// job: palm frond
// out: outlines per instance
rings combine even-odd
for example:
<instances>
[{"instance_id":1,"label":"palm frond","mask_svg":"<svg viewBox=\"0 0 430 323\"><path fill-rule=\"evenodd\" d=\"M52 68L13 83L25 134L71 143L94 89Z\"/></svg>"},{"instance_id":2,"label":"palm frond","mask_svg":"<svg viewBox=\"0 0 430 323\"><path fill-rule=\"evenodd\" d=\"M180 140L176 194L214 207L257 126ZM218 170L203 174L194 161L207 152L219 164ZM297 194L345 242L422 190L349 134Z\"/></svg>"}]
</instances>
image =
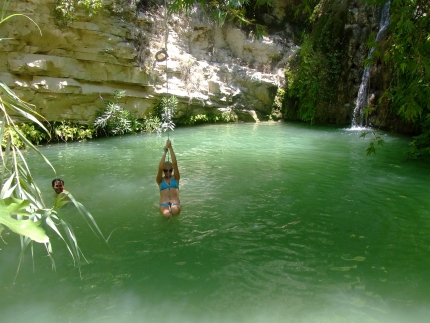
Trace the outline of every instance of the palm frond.
<instances>
[{"instance_id":1,"label":"palm frond","mask_svg":"<svg viewBox=\"0 0 430 323\"><path fill-rule=\"evenodd\" d=\"M21 250L16 275L18 274L26 248L31 245L31 253L33 258L33 242L43 244L51 260L52 268L55 269L55 263L52 254L52 245L44 228L50 228L63 240L74 262L78 266L80 274L81 256L86 260L79 247L72 226L58 215L57 210L66 203L64 196L60 196L56 201L52 209L46 208L40 191L34 179L24 156L18 147L17 141L22 141L27 148L35 152L44 162L50 166L55 174L55 169L49 161L26 137L17 125L17 119L22 118L37 125L50 136L50 133L44 125L47 121L43 116L36 112L34 105L20 99L4 82L0 81L0 112L3 116L0 127L0 141L4 150L0 148L1 167L0 214L0 233L5 227L20 236ZM82 204L76 201L71 194L67 194L68 201L72 202L97 236L101 236L105 242L102 232L91 215ZM0 18L0 25L12 18L21 16L33 22L41 34L39 26L32 19L25 15L19 14L6 15L6 9L10 0L4 0Z\"/></svg>"}]
</instances>

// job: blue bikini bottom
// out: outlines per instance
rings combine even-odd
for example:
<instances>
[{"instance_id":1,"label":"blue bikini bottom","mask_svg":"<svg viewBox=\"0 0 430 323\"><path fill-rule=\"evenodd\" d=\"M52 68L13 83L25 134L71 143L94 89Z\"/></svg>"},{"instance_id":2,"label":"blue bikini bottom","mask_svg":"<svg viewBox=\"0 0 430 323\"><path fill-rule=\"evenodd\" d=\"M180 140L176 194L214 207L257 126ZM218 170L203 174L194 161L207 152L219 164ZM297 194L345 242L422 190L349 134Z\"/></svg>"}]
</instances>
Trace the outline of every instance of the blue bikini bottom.
<instances>
[{"instance_id":1,"label":"blue bikini bottom","mask_svg":"<svg viewBox=\"0 0 430 323\"><path fill-rule=\"evenodd\" d=\"M169 204L167 203L160 203L159 206L162 207L170 208L172 206L180 206L179 202L178 204L174 203Z\"/></svg>"}]
</instances>

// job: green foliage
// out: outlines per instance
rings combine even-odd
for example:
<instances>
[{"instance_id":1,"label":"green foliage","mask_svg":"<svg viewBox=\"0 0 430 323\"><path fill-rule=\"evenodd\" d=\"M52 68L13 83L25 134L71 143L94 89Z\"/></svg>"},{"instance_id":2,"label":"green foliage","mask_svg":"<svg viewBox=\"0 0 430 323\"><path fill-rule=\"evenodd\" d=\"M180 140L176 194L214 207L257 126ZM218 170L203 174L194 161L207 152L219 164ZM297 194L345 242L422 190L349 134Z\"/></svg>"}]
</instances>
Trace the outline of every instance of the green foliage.
<instances>
[{"instance_id":1,"label":"green foliage","mask_svg":"<svg viewBox=\"0 0 430 323\"><path fill-rule=\"evenodd\" d=\"M0 142L4 145L0 155L1 160L0 175L1 180L0 203L0 232L6 228L19 235L21 244L20 264L26 248L34 243L43 243L54 269L55 265L52 256L52 247L50 239L44 228L49 228L63 240L76 264L80 268L80 258L81 252L71 225L62 219L56 210L62 202L56 202L53 208L46 208L39 189L33 178L24 156L19 149L19 140L24 146L33 151L39 156L55 171L51 164L46 158L23 133L21 128L37 141L42 137L30 126L19 127L11 116L11 114L25 119L34 124L45 132L46 136L49 136L49 132L41 121L45 119L36 112L30 104L20 99L7 85L0 81L0 110L2 117L0 128ZM68 193L68 197L73 203L101 238L106 241L89 212ZM4 17L8 1L4 1L0 24L8 20L12 16ZM62 236L67 236L67 242ZM62 193L58 198L62 198Z\"/></svg>"},{"instance_id":2,"label":"green foliage","mask_svg":"<svg viewBox=\"0 0 430 323\"><path fill-rule=\"evenodd\" d=\"M33 144L38 145L41 141L46 141L49 137L43 130L39 129L33 124L22 123L22 124L16 125L17 129ZM23 149L28 147L25 141L22 140L13 127L7 126L3 139L2 144L2 148L5 149L9 136L12 136L12 140L18 149Z\"/></svg>"},{"instance_id":3,"label":"green foliage","mask_svg":"<svg viewBox=\"0 0 430 323\"><path fill-rule=\"evenodd\" d=\"M368 66L372 65L375 61L375 60L379 59L381 55L380 50L380 45L381 44L376 41L376 37L374 33L371 33L368 38L367 43L366 41L366 46L369 50L373 49L369 58L368 56L364 61L364 66Z\"/></svg>"},{"instance_id":4,"label":"green foliage","mask_svg":"<svg viewBox=\"0 0 430 323\"><path fill-rule=\"evenodd\" d=\"M25 123L18 125L19 129L28 140L34 144L38 145L42 142L46 141L49 137L44 131L33 124Z\"/></svg>"},{"instance_id":5,"label":"green foliage","mask_svg":"<svg viewBox=\"0 0 430 323\"><path fill-rule=\"evenodd\" d=\"M8 197L0 200L0 226L3 225L8 227L12 231L16 233L27 237L36 242L41 243L49 243L49 238L44 231L40 226L40 221L33 221L29 219L31 217L31 213L27 210L30 205L29 200L22 200L12 197ZM16 219L24 217L26 219Z\"/></svg>"},{"instance_id":6,"label":"green foliage","mask_svg":"<svg viewBox=\"0 0 430 323\"><path fill-rule=\"evenodd\" d=\"M192 125L208 123L226 123L233 122L237 121L233 113L229 112L224 112L220 114L203 114L183 116L177 120L177 123L181 125Z\"/></svg>"},{"instance_id":7,"label":"green foliage","mask_svg":"<svg viewBox=\"0 0 430 323\"><path fill-rule=\"evenodd\" d=\"M376 154L376 151L375 144L379 146L381 146L384 144L384 140L381 138L381 134L377 131L366 131L361 133L360 138L364 138L363 139L369 134L372 134L373 136L369 143L369 145L366 151L367 156L369 156L373 154Z\"/></svg>"},{"instance_id":8,"label":"green foliage","mask_svg":"<svg viewBox=\"0 0 430 323\"><path fill-rule=\"evenodd\" d=\"M296 21L301 23L305 25L305 27L309 28L310 26L315 20L319 13L320 6L316 6L320 3L320 0L302 0L300 4L296 7L294 14Z\"/></svg>"},{"instance_id":9,"label":"green foliage","mask_svg":"<svg viewBox=\"0 0 430 323\"><path fill-rule=\"evenodd\" d=\"M267 29L264 25L258 24L256 19L254 18L263 8L267 8L273 6L273 0L229 0L225 1L221 0L212 0L208 1L204 0L174 0L169 6L169 12L177 12L183 10L189 13L195 11L196 6L199 5L208 13L211 18L221 26L227 21L234 21L240 26L252 27L252 28L257 39L261 39L265 35L267 35Z\"/></svg>"},{"instance_id":10,"label":"green foliage","mask_svg":"<svg viewBox=\"0 0 430 323\"><path fill-rule=\"evenodd\" d=\"M421 135L415 139L414 149L424 149L430 140L429 126L430 110L430 38L429 34L430 26L430 3L425 0L393 0L391 4L390 31L386 46L389 50L385 51L384 60L390 67L392 76L390 86L381 98L381 102L388 99L394 111L406 121L414 124L420 131Z\"/></svg>"},{"instance_id":11,"label":"green foliage","mask_svg":"<svg viewBox=\"0 0 430 323\"><path fill-rule=\"evenodd\" d=\"M0 232L6 227L10 230L20 235L22 250L20 256L20 263L27 247L35 242L44 244L53 267L56 268L52 256L52 246L45 229L40 226L44 223L46 227L52 229L65 243L72 257L79 268L81 264L80 259L81 252L78 246L77 241L70 224L60 218L55 205L51 208L46 208L39 189L33 178L24 156L20 151L20 146L33 150L37 154L55 171L51 164L46 158L23 133L22 129L37 139L45 138L31 125L18 126L10 116L10 112L27 119L45 132L47 138L50 133L39 119L44 119L29 104L21 100L5 84L0 81L0 110L3 115L0 130L0 140L3 144L4 151L0 154L2 163L0 170L0 175L2 186L0 194ZM92 217L78 201L75 205L80 213L91 220ZM93 222L96 231L103 237L95 222ZM67 241L63 238L63 234L67 237ZM70 194L69 199L74 200Z\"/></svg>"},{"instance_id":12,"label":"green foliage","mask_svg":"<svg viewBox=\"0 0 430 323\"><path fill-rule=\"evenodd\" d=\"M65 121L59 122L61 123L54 122L52 126L53 130L53 138L59 141L65 141L63 142L82 140L91 139L95 131L95 129L90 126L90 127L81 124L77 124Z\"/></svg>"},{"instance_id":13,"label":"green foliage","mask_svg":"<svg viewBox=\"0 0 430 323\"><path fill-rule=\"evenodd\" d=\"M4 130L6 130L5 131L2 138L1 147L2 149L6 149L7 146L9 142L13 142L19 149L25 148L25 144L20 138L14 129L15 128L9 127L11 126L6 126Z\"/></svg>"},{"instance_id":14,"label":"green foliage","mask_svg":"<svg viewBox=\"0 0 430 323\"><path fill-rule=\"evenodd\" d=\"M55 0L54 14L57 19L61 21L66 21L64 22L72 21L76 19L76 13L79 8L84 9L88 16L92 16L98 13L98 12L103 6L105 0Z\"/></svg>"},{"instance_id":15,"label":"green foliage","mask_svg":"<svg viewBox=\"0 0 430 323\"><path fill-rule=\"evenodd\" d=\"M312 33L304 36L304 41L295 61L291 63L289 68L286 72L286 77L288 81L287 90L287 95L288 99L287 110L283 114L288 118L293 119L297 119L308 122L312 124L318 121L324 121L325 112L335 100L336 98L343 70L342 66L346 51L346 45L349 35L345 30L344 25L347 9L347 7L338 6L334 0L325 2L325 14L321 15L315 23Z\"/></svg>"},{"instance_id":16,"label":"green foliage","mask_svg":"<svg viewBox=\"0 0 430 323\"><path fill-rule=\"evenodd\" d=\"M282 111L284 110L286 95L286 93L284 89L279 88L278 87L277 92L272 105L272 109L269 118L271 120L278 120L282 118Z\"/></svg>"},{"instance_id":17,"label":"green foliage","mask_svg":"<svg viewBox=\"0 0 430 323\"><path fill-rule=\"evenodd\" d=\"M150 113L146 116L145 116L143 120L142 131L151 133L154 132L158 132L161 127L161 121L159 117L157 116L152 115L152 113Z\"/></svg>"},{"instance_id":18,"label":"green foliage","mask_svg":"<svg viewBox=\"0 0 430 323\"><path fill-rule=\"evenodd\" d=\"M161 112L161 121L159 132L163 131L164 132L170 130L174 130L175 126L174 122L172 120L176 112L178 101L176 97L175 96L171 96L169 97L163 97L160 104Z\"/></svg>"},{"instance_id":19,"label":"green foliage","mask_svg":"<svg viewBox=\"0 0 430 323\"><path fill-rule=\"evenodd\" d=\"M375 49L370 57L364 62L369 65L380 59L390 72L390 82L380 98L378 103L388 105L394 113L401 117L405 122L413 124L419 133L410 144L410 158L420 158L428 154L430 147L430 65L430 38L429 34L430 26L430 3L426 0L392 0L390 6L390 20L388 36L383 43L376 43L375 35L371 34L366 45ZM386 1L382 0L368 0L368 4L376 4L381 7Z\"/></svg>"},{"instance_id":20,"label":"green foliage","mask_svg":"<svg viewBox=\"0 0 430 323\"><path fill-rule=\"evenodd\" d=\"M205 123L209 123L210 121L210 116L209 116L205 114L200 114L196 115L191 115L186 118L184 118L179 121L181 124L188 125L200 124Z\"/></svg>"},{"instance_id":21,"label":"green foliage","mask_svg":"<svg viewBox=\"0 0 430 323\"><path fill-rule=\"evenodd\" d=\"M94 123L95 128L98 133L102 132L105 136L114 135L112 136L136 132L142 130L142 125L129 111L122 108L119 103L120 98L124 95L124 91L115 91L114 96L114 101L104 100L105 108L98 111Z\"/></svg>"},{"instance_id":22,"label":"green foliage","mask_svg":"<svg viewBox=\"0 0 430 323\"><path fill-rule=\"evenodd\" d=\"M45 143L52 139L65 142L81 140L91 139L94 132L94 128L89 128L85 125L75 124L65 121L59 122L61 123L53 122L51 137L33 124L27 123L16 125L20 132L33 144L38 145L41 143ZM3 139L2 148L5 148L7 140L9 135L12 135L14 143L19 149L24 149L29 147L24 141L23 142L12 127L5 135Z\"/></svg>"},{"instance_id":23,"label":"green foliage","mask_svg":"<svg viewBox=\"0 0 430 323\"><path fill-rule=\"evenodd\" d=\"M81 124L77 124L66 121L54 122L52 125L50 135L49 135L42 129L33 123L23 123L16 126L22 135L30 142L35 145L49 142L50 140L63 141L65 142L91 139L95 131L94 127ZM13 127L8 126L3 137L2 148L5 149L9 136L12 136L13 144L19 149L25 149L29 146L22 140Z\"/></svg>"},{"instance_id":24,"label":"green foliage","mask_svg":"<svg viewBox=\"0 0 430 323\"><path fill-rule=\"evenodd\" d=\"M413 159L421 159L430 157L430 115L428 114L422 124L422 133L419 135L414 137L412 142L410 144L409 153L409 157Z\"/></svg>"},{"instance_id":25,"label":"green foliage","mask_svg":"<svg viewBox=\"0 0 430 323\"><path fill-rule=\"evenodd\" d=\"M430 42L429 38L430 22L430 18L428 14L430 10L430 5L426 2L418 0L408 1L398 1L392 2L392 7L393 5L390 25L393 33L389 40L392 45L387 54L387 59L390 63L392 67L393 79L393 84L389 90L388 97L392 100L399 115L409 121L417 121L426 116L430 111Z\"/></svg>"},{"instance_id":26,"label":"green foliage","mask_svg":"<svg viewBox=\"0 0 430 323\"><path fill-rule=\"evenodd\" d=\"M296 64L292 64L286 73L288 82L287 93L290 101L294 101L294 106L288 106L293 111L288 111L284 114L293 119L298 119L309 122L312 124L315 122L317 115L317 103L320 98L328 93L323 92L322 86L324 82L327 63L323 54L319 51L314 51L312 44L312 39L307 36L298 55Z\"/></svg>"},{"instance_id":27,"label":"green foliage","mask_svg":"<svg viewBox=\"0 0 430 323\"><path fill-rule=\"evenodd\" d=\"M280 110L282 109L286 93L284 89L278 88L273 104L273 108Z\"/></svg>"}]
</instances>

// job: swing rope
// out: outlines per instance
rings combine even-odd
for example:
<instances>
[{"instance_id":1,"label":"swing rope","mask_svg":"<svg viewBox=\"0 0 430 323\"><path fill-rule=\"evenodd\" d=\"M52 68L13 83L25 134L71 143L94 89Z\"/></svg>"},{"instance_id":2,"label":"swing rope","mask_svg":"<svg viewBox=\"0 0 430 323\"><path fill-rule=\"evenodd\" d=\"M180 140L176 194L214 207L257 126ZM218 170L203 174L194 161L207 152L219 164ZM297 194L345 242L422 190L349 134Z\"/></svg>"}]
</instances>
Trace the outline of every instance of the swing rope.
<instances>
[{"instance_id":1,"label":"swing rope","mask_svg":"<svg viewBox=\"0 0 430 323\"><path fill-rule=\"evenodd\" d=\"M165 48L166 52L165 69L166 89L166 93L168 97L169 91L169 86L168 73L167 68L168 70L167 59L168 55L167 54L167 47L169 31L168 26L168 13L167 0L165 0L165 22L164 20L165 26ZM167 128L168 140L170 140L169 133L170 135L170 127ZM169 122L171 117L169 113ZM168 154L168 160L169 162L169 158L170 154Z\"/></svg>"},{"instance_id":2,"label":"swing rope","mask_svg":"<svg viewBox=\"0 0 430 323\"><path fill-rule=\"evenodd\" d=\"M164 43L164 47L155 54L155 61L160 63L165 61L165 68L166 90L166 97L162 97L161 105L164 110L161 116L162 120L160 127L158 129L159 132L165 132L167 127L168 140L170 141L170 128L172 131L175 126L171 119L173 114L175 100L172 100L176 97L169 97L169 91L168 66L167 61L168 57L167 48L169 32L168 23L168 0L164 0L165 9L164 18L164 26L165 30ZM170 182L169 185L168 191L169 203L169 208L170 216L172 216L170 190ZM167 156L167 162L171 163L170 162L170 153L169 149L165 149L165 153Z\"/></svg>"},{"instance_id":3,"label":"swing rope","mask_svg":"<svg viewBox=\"0 0 430 323\"><path fill-rule=\"evenodd\" d=\"M167 59L170 55L167 55L167 40L169 36L169 28L167 24L167 0L164 0L164 10L165 8L164 17L164 26L165 30L164 41L164 48L166 52L166 65L164 71L166 78L166 91L167 97L169 94L169 78L167 74ZM170 184L169 182L169 206L170 218L172 218L172 201L170 197ZM167 128L167 140L170 140L170 124ZM170 111L164 111L164 113L168 113L168 118L169 124L171 119ZM167 150L167 161L170 162L170 152L171 151ZM170 177L170 182L173 180ZM173 163L172 166L173 168Z\"/></svg>"},{"instance_id":4,"label":"swing rope","mask_svg":"<svg viewBox=\"0 0 430 323\"><path fill-rule=\"evenodd\" d=\"M168 26L168 11L167 0L165 0L165 15L164 19L165 31L165 46L164 48L166 53L165 68L166 86L166 92L168 95L169 91L169 88L167 70L167 57L168 59L167 51L167 47L169 31ZM169 137L169 132L168 135Z\"/></svg>"},{"instance_id":5,"label":"swing rope","mask_svg":"<svg viewBox=\"0 0 430 323\"><path fill-rule=\"evenodd\" d=\"M166 92L166 96L162 98L161 105L164 110L162 116L162 122L160 128L160 132L167 130L168 140L170 143L170 130L174 130L175 125L172 120L178 102L175 96L169 94L169 86L168 67L167 60L169 56L167 52L167 48L169 32L168 21L169 14L168 5L169 0L164 0L165 9L164 18L164 26L165 30L164 43L164 48L158 51L155 56L155 60L158 62L162 62L165 61L165 72ZM167 156L167 162L174 166L170 160L170 150L168 149L164 152ZM169 208L170 214L172 217L171 205L170 186L169 182L169 189L168 193L169 199Z\"/></svg>"},{"instance_id":6,"label":"swing rope","mask_svg":"<svg viewBox=\"0 0 430 323\"><path fill-rule=\"evenodd\" d=\"M164 23L165 31L164 48L158 52L157 52L156 56L156 60L162 62L164 59L165 63L165 69L166 89L166 93L168 96L169 92L169 84L167 68L168 68L167 61L168 57L167 50L168 37L169 33L168 24L168 7L167 0L164 1L165 6ZM170 123L171 114L165 109L164 113L167 114L167 121ZM168 140L170 140L170 126L167 127ZM170 162L170 153L168 149L167 152L167 161ZM160 53L164 55L161 59L158 58Z\"/></svg>"}]
</instances>

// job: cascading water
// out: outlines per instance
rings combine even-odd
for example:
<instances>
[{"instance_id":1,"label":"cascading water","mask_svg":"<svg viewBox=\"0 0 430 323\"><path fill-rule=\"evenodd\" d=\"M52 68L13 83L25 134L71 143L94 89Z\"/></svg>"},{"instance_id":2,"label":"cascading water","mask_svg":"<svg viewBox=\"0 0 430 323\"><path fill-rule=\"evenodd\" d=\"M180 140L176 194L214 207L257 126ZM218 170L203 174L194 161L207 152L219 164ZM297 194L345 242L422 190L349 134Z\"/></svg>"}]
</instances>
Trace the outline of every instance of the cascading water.
<instances>
[{"instance_id":1,"label":"cascading water","mask_svg":"<svg viewBox=\"0 0 430 323\"><path fill-rule=\"evenodd\" d=\"M357 97L356 106L354 110L352 124L353 127L359 127L363 125L364 113L364 109L367 105L368 90L369 86L370 74L370 66L366 66L363 73L361 82ZM382 37L389 24L389 18L390 0L385 3L385 4L382 10L381 15L379 26L379 30L376 38L377 43ZM368 58L371 58L374 48L372 47L369 52Z\"/></svg>"}]
</instances>

